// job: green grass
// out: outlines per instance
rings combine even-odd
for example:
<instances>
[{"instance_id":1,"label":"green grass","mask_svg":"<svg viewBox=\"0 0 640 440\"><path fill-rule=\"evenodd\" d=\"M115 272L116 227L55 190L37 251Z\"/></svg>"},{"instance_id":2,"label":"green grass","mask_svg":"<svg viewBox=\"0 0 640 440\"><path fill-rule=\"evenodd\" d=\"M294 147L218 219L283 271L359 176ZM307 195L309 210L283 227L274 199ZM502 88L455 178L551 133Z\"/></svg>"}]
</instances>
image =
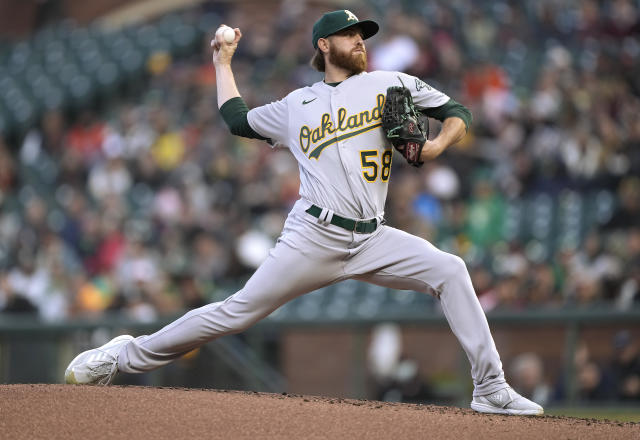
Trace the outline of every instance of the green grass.
<instances>
[{"instance_id":1,"label":"green grass","mask_svg":"<svg viewBox=\"0 0 640 440\"><path fill-rule=\"evenodd\" d=\"M545 408L545 415L563 416L604 420L608 420L622 422L640 422L640 407L635 408L619 407L591 407L587 408L573 407L559 407L555 408Z\"/></svg>"}]
</instances>

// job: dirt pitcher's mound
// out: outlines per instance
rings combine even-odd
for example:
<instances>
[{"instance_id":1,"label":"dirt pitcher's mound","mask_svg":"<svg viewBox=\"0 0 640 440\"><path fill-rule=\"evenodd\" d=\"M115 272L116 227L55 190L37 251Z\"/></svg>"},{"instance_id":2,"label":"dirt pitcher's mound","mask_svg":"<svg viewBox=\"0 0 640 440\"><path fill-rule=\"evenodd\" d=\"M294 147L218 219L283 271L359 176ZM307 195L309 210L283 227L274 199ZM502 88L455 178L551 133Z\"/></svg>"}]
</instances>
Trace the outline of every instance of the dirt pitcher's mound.
<instances>
[{"instance_id":1,"label":"dirt pitcher's mound","mask_svg":"<svg viewBox=\"0 0 640 440\"><path fill-rule=\"evenodd\" d=\"M567 438L586 439L619 438L640 438L640 424L553 417L514 417L482 415L466 409L314 397L243 392L135 387L101 387L54 385L0 385L0 438L13 439L169 439L236 438L321 439L483 439Z\"/></svg>"}]
</instances>

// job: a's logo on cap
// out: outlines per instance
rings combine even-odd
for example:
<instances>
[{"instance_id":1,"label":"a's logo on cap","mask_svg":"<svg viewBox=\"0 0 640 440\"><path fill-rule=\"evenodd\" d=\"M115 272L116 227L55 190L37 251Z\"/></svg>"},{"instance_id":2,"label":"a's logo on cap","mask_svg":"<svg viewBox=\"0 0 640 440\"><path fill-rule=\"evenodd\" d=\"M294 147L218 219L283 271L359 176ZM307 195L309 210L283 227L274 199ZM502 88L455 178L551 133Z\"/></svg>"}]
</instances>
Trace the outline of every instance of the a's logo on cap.
<instances>
[{"instance_id":1,"label":"a's logo on cap","mask_svg":"<svg viewBox=\"0 0 640 440\"><path fill-rule=\"evenodd\" d=\"M347 16L347 20L350 21L358 21L358 18L352 12L348 10L344 10Z\"/></svg>"}]
</instances>

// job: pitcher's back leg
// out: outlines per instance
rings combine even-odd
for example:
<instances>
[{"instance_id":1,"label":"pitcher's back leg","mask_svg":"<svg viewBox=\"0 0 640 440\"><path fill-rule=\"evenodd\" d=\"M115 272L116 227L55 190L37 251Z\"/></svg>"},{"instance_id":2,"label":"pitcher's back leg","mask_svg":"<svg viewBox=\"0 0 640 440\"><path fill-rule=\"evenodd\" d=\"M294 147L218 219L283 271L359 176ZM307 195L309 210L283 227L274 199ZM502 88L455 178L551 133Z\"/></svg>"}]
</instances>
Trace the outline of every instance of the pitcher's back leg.
<instances>
[{"instance_id":1,"label":"pitcher's back leg","mask_svg":"<svg viewBox=\"0 0 640 440\"><path fill-rule=\"evenodd\" d=\"M210 304L191 311L152 335L137 338L127 345L120 354L118 363L120 371L132 373L152 370L168 363L187 352L205 343L221 336L241 332L268 315L282 305L296 297L331 283L343 277L341 258L329 258L330 254L322 253L314 257L307 252L293 248L288 244L279 242L266 260L257 270L243 288L223 301Z\"/></svg>"}]
</instances>

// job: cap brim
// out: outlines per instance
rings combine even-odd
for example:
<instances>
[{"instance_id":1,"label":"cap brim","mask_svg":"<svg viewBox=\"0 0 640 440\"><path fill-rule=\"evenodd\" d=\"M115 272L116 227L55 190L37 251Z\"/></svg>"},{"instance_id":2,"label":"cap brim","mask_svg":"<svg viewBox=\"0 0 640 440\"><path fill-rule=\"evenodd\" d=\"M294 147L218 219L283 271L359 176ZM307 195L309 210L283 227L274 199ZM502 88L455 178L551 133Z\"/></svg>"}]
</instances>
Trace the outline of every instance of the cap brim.
<instances>
[{"instance_id":1,"label":"cap brim","mask_svg":"<svg viewBox=\"0 0 640 440\"><path fill-rule=\"evenodd\" d=\"M352 27L357 27L361 28L362 32L362 36L365 40L375 35L379 30L379 25L375 21L371 20L363 20L356 23L345 26L335 31L332 35L339 32Z\"/></svg>"}]
</instances>

